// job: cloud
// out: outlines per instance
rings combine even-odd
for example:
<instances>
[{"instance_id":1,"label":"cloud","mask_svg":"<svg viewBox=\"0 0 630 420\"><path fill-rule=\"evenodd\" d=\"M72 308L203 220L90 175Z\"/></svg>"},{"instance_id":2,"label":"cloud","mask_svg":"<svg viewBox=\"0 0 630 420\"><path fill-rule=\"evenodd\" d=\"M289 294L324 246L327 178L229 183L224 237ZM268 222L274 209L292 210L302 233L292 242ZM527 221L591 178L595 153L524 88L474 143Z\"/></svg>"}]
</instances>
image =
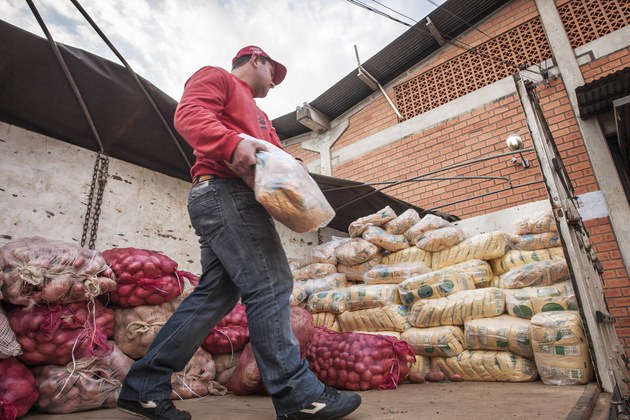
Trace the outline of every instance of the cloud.
<instances>
[{"instance_id":1,"label":"cloud","mask_svg":"<svg viewBox=\"0 0 630 420\"><path fill-rule=\"evenodd\" d=\"M403 25L342 0L106 0L79 0L82 6L137 73L177 100L181 95L184 83L193 72L205 65L213 65L229 69L232 57L242 46L253 44L261 46L275 59L286 65L289 71L286 80L265 98L259 100L259 105L272 119L295 110L296 106L312 101L356 68L354 45L358 47L361 60L366 61L409 28ZM34 2L42 15L56 41L87 50L114 61L119 61L69 1L39 0ZM0 15L6 21L42 36L42 32L23 0L0 1ZM424 18L434 7L430 2L414 0L379 0L385 5L417 20ZM408 21L372 1L364 0L366 4Z\"/></svg>"}]
</instances>

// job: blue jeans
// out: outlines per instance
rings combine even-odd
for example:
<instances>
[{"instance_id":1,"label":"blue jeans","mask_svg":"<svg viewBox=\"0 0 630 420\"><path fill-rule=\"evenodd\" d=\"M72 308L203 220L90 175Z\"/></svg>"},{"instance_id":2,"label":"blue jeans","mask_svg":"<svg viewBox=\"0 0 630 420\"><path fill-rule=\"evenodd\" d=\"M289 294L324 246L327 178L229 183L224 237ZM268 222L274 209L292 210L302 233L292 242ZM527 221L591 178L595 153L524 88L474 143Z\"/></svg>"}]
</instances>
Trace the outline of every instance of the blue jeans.
<instances>
[{"instance_id":1,"label":"blue jeans","mask_svg":"<svg viewBox=\"0 0 630 420\"><path fill-rule=\"evenodd\" d=\"M171 373L182 370L216 324L231 311L240 298L245 305L252 347L263 382L272 398L277 415L282 415L297 411L309 405L323 392L324 386L308 368L308 363L300 357L299 346L291 328L290 301L293 285L293 280L285 253L271 217L255 199L253 191L240 179L217 179L196 184L189 193L188 209L192 225L200 239L202 272L198 286L181 304L160 330L145 356L134 363L126 377L119 398L130 400L145 400L171 399Z\"/></svg>"}]
</instances>

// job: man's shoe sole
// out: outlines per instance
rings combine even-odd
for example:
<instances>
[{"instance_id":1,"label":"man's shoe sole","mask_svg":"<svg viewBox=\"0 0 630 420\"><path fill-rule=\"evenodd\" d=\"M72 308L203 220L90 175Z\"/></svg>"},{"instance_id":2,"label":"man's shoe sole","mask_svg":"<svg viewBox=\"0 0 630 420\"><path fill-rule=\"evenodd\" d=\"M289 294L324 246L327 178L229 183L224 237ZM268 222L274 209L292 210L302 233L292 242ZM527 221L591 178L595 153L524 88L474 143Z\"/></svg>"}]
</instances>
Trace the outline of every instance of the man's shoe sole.
<instances>
[{"instance_id":1,"label":"man's shoe sole","mask_svg":"<svg viewBox=\"0 0 630 420\"><path fill-rule=\"evenodd\" d=\"M125 408L117 407L119 410L125 413L136 416L142 418L150 420L150 417L148 417L142 414L134 412Z\"/></svg>"}]
</instances>

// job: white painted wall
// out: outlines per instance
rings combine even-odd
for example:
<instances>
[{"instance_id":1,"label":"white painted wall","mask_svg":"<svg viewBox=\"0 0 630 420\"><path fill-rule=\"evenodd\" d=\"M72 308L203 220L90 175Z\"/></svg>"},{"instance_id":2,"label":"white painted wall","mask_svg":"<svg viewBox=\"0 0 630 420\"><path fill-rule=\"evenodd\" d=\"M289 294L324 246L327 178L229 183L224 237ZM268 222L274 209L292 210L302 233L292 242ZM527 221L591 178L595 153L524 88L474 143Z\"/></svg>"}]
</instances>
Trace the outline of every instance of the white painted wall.
<instances>
[{"instance_id":1,"label":"white painted wall","mask_svg":"<svg viewBox=\"0 0 630 420\"><path fill-rule=\"evenodd\" d=\"M96 155L94 152L4 123L0 123L0 246L18 238L36 236L80 244L86 207ZM108 180L104 194L95 249L104 250L115 246L151 249L162 252L177 262L180 268L198 274L200 270L198 241L190 224L186 204L190 183L115 159L110 159ZM316 245L320 239L317 233L297 234L277 223L288 257L303 257L309 246ZM320 236L323 243L333 235L344 235L332 229L323 229Z\"/></svg>"}]
</instances>

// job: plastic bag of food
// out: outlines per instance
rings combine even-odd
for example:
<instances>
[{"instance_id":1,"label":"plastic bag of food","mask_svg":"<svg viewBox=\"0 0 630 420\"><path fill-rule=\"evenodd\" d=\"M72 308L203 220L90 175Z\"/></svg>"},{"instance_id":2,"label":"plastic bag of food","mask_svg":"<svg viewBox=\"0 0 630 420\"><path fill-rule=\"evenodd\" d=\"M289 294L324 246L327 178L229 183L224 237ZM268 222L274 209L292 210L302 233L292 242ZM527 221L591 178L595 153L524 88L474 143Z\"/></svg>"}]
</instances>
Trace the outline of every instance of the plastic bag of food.
<instances>
[{"instance_id":1,"label":"plastic bag of food","mask_svg":"<svg viewBox=\"0 0 630 420\"><path fill-rule=\"evenodd\" d=\"M441 371L445 373L447 377L458 375L465 381L477 381L524 382L529 382L538 379L538 374L535 363L531 360L509 352L489 351L474 351L466 350L455 357L434 357L431 361L432 365Z\"/></svg>"},{"instance_id":2,"label":"plastic bag of food","mask_svg":"<svg viewBox=\"0 0 630 420\"><path fill-rule=\"evenodd\" d=\"M318 185L297 160L281 149L267 142L263 142L267 150L256 152L256 164L254 190L256 200L264 206L271 216L290 229L298 233L310 232L326 226L334 217L335 213L322 192Z\"/></svg>"},{"instance_id":3,"label":"plastic bag of food","mask_svg":"<svg viewBox=\"0 0 630 420\"><path fill-rule=\"evenodd\" d=\"M427 273L431 270L424 262L411 262L409 263L403 263L392 265L377 265L364 274L363 279L366 284L397 284L411 277Z\"/></svg>"},{"instance_id":4,"label":"plastic bag of food","mask_svg":"<svg viewBox=\"0 0 630 420\"><path fill-rule=\"evenodd\" d=\"M343 288L341 289L334 289L327 291L323 291L310 295L305 309L312 313L322 312L341 313L347 310L346 291L347 289Z\"/></svg>"},{"instance_id":5,"label":"plastic bag of food","mask_svg":"<svg viewBox=\"0 0 630 420\"><path fill-rule=\"evenodd\" d=\"M577 310L578 306L573 287L570 281L563 281L549 286L533 287L527 287L519 289L504 289L507 313L518 318L530 319L536 314L543 312Z\"/></svg>"},{"instance_id":6,"label":"plastic bag of food","mask_svg":"<svg viewBox=\"0 0 630 420\"><path fill-rule=\"evenodd\" d=\"M514 268L500 276L499 287L507 289L512 289L535 286L548 286L558 282L570 280L570 275L567 263L563 258L558 260L547 260L523 265Z\"/></svg>"},{"instance_id":7,"label":"plastic bag of food","mask_svg":"<svg viewBox=\"0 0 630 420\"><path fill-rule=\"evenodd\" d=\"M506 273L516 267L527 264L548 260L556 260L565 259L564 252L562 247L555 248L543 249L529 251L523 250L509 250L501 257L489 260L495 275L501 275Z\"/></svg>"},{"instance_id":8,"label":"plastic bag of food","mask_svg":"<svg viewBox=\"0 0 630 420\"><path fill-rule=\"evenodd\" d=\"M445 227L451 227L455 225L439 217L432 214L426 214L425 216L412 226L406 231L404 233L405 238L408 240L410 244L415 245L416 243L416 239L420 236L425 232Z\"/></svg>"},{"instance_id":9,"label":"plastic bag of food","mask_svg":"<svg viewBox=\"0 0 630 420\"><path fill-rule=\"evenodd\" d=\"M345 274L341 273L337 273L321 278L295 282L297 287L301 288L305 291L307 295L311 295L322 291L326 291L334 289L343 288L347 286L347 282Z\"/></svg>"},{"instance_id":10,"label":"plastic bag of food","mask_svg":"<svg viewBox=\"0 0 630 420\"><path fill-rule=\"evenodd\" d=\"M404 234L407 230L420 221L420 217L416 210L412 209L408 209L401 214L395 218L387 222L382 226L385 231L389 233L397 235L400 234Z\"/></svg>"},{"instance_id":11,"label":"plastic bag of food","mask_svg":"<svg viewBox=\"0 0 630 420\"><path fill-rule=\"evenodd\" d=\"M34 377L31 371L25 365L15 358L12 357L0 360L0 419L5 420L13 420L26 414L35 403L39 396Z\"/></svg>"},{"instance_id":12,"label":"plastic bag of food","mask_svg":"<svg viewBox=\"0 0 630 420\"><path fill-rule=\"evenodd\" d=\"M171 399L185 399L199 397L203 397L209 395L224 395L228 392L226 387L215 381L216 373L216 364L211 354L206 351L202 348L199 348L182 371L176 372L172 374L171 379L172 390Z\"/></svg>"},{"instance_id":13,"label":"plastic bag of food","mask_svg":"<svg viewBox=\"0 0 630 420\"><path fill-rule=\"evenodd\" d=\"M375 213L360 218L351 223L348 230L350 237L358 237L362 235L365 229L369 226L381 226L386 223L395 218L396 214L392 208L388 206Z\"/></svg>"},{"instance_id":14,"label":"plastic bag of food","mask_svg":"<svg viewBox=\"0 0 630 420\"><path fill-rule=\"evenodd\" d=\"M474 283L477 288L490 287L490 284L494 276L491 265L486 261L478 259L473 259L449 266L444 269L449 269L463 271L472 277Z\"/></svg>"},{"instance_id":15,"label":"plastic bag of food","mask_svg":"<svg viewBox=\"0 0 630 420\"><path fill-rule=\"evenodd\" d=\"M501 290L497 288L482 288L484 289L466 290L438 299L422 299L415 302L411 307L409 313L409 322L414 326L422 328L444 325L464 325L465 320L494 317L503 314L505 310L505 299Z\"/></svg>"},{"instance_id":16,"label":"plastic bag of food","mask_svg":"<svg viewBox=\"0 0 630 420\"><path fill-rule=\"evenodd\" d=\"M399 251L406 248L409 248L409 244L404 235L396 235L388 233L381 228L376 226L367 226L362 235L363 239L376 245L388 251L393 252Z\"/></svg>"},{"instance_id":17,"label":"plastic bag of food","mask_svg":"<svg viewBox=\"0 0 630 420\"><path fill-rule=\"evenodd\" d=\"M393 331L402 332L411 327L408 318L408 311L406 306L402 305L386 305L388 306L377 307L352 311L347 311L337 315L337 322L341 330L345 332L362 331L366 332Z\"/></svg>"},{"instance_id":18,"label":"plastic bag of food","mask_svg":"<svg viewBox=\"0 0 630 420\"><path fill-rule=\"evenodd\" d=\"M586 384L593 380L594 373L589 354L588 342L579 313L575 311L565 311L563 312L546 312L533 315L531 322L531 338L534 351L534 358L543 383L549 385L565 385Z\"/></svg>"},{"instance_id":19,"label":"plastic bag of food","mask_svg":"<svg viewBox=\"0 0 630 420\"><path fill-rule=\"evenodd\" d=\"M433 252L445 250L457 244L465 239L465 234L460 228L453 226L451 227L445 227L427 231L416 237L415 242L416 247L423 250Z\"/></svg>"},{"instance_id":20,"label":"plastic bag of food","mask_svg":"<svg viewBox=\"0 0 630 420\"><path fill-rule=\"evenodd\" d=\"M341 332L341 328L337 321L337 314L330 312L318 312L313 314L314 325L317 326L325 327L329 329L334 331Z\"/></svg>"},{"instance_id":21,"label":"plastic bag of food","mask_svg":"<svg viewBox=\"0 0 630 420\"><path fill-rule=\"evenodd\" d=\"M557 231L550 232L547 232L519 235L511 235L511 246L513 249L524 250L534 250L561 247L562 243L559 235Z\"/></svg>"},{"instance_id":22,"label":"plastic bag of food","mask_svg":"<svg viewBox=\"0 0 630 420\"><path fill-rule=\"evenodd\" d=\"M431 267L432 258L431 257L431 253L420 249L416 247L411 247L398 251L390 253L381 259L381 264L386 265L394 265L402 263L413 262L421 262L425 263L429 267Z\"/></svg>"},{"instance_id":23,"label":"plastic bag of food","mask_svg":"<svg viewBox=\"0 0 630 420\"><path fill-rule=\"evenodd\" d=\"M241 303L237 303L235 307L217 324L203 342L202 347L213 355L232 353L242 350L249 341L249 331L247 322L245 305Z\"/></svg>"},{"instance_id":24,"label":"plastic bag of food","mask_svg":"<svg viewBox=\"0 0 630 420\"><path fill-rule=\"evenodd\" d=\"M97 296L116 289L115 276L100 253L65 242L37 237L27 237L6 244L0 248L0 274L4 298L14 304L29 307L39 304L62 304L93 299Z\"/></svg>"},{"instance_id":25,"label":"plastic bag of food","mask_svg":"<svg viewBox=\"0 0 630 420\"><path fill-rule=\"evenodd\" d=\"M170 302L159 305L144 305L131 308L114 308L114 315L115 326L114 335L114 340L122 352L133 359L139 359L145 355L159 331L173 313Z\"/></svg>"},{"instance_id":26,"label":"plastic bag of food","mask_svg":"<svg viewBox=\"0 0 630 420\"><path fill-rule=\"evenodd\" d=\"M51 413L60 413L64 414L100 408L111 408L115 407L122 383L133 362L116 347L114 342L109 342L113 350L108 356L94 356L82 358L63 366L50 365L33 368L40 397L35 404L39 411Z\"/></svg>"},{"instance_id":27,"label":"plastic bag of food","mask_svg":"<svg viewBox=\"0 0 630 420\"><path fill-rule=\"evenodd\" d=\"M434 252L432 256L432 268L437 269L474 259L489 260L502 257L509 250L510 242L509 236L505 232L499 231L479 234L471 237L446 250Z\"/></svg>"},{"instance_id":28,"label":"plastic bag of food","mask_svg":"<svg viewBox=\"0 0 630 420\"><path fill-rule=\"evenodd\" d=\"M515 223L515 233L519 235L556 231L557 231L557 227L555 217L552 210L546 210L518 219Z\"/></svg>"},{"instance_id":29,"label":"plastic bag of food","mask_svg":"<svg viewBox=\"0 0 630 420\"><path fill-rule=\"evenodd\" d=\"M363 277L366 272L378 265L379 265L383 257L381 252L377 252L371 259L362 263L350 266L342 264L337 264L337 271L346 275L346 279L349 281L354 281L363 282Z\"/></svg>"},{"instance_id":30,"label":"plastic bag of food","mask_svg":"<svg viewBox=\"0 0 630 420\"><path fill-rule=\"evenodd\" d=\"M188 278L193 283L196 278L192 274L184 271L177 271L178 264L167 256L157 251L134 248L112 248L101 253L118 278L118 288L109 294L108 298L114 303L124 307L132 307L150 304L159 305L173 300L182 293L185 285L184 279Z\"/></svg>"},{"instance_id":31,"label":"plastic bag of food","mask_svg":"<svg viewBox=\"0 0 630 420\"><path fill-rule=\"evenodd\" d=\"M409 365L415 361L413 348L406 342L390 336L381 335L349 333L339 333L321 327L317 327L314 334L313 341L307 350L306 355L310 368L324 384L337 388L355 391L373 389L395 389L406 376L409 371Z\"/></svg>"},{"instance_id":32,"label":"plastic bag of food","mask_svg":"<svg viewBox=\"0 0 630 420\"><path fill-rule=\"evenodd\" d=\"M76 302L64 305L39 306L27 311L24 307L17 307L11 310L7 314L11 328L15 332L17 340L24 353L18 357L28 365L55 364L59 365L68 363L73 359L91 356L106 356L114 349L106 339L112 336L114 331L114 319L113 310L105 307L98 300L91 302Z\"/></svg>"},{"instance_id":33,"label":"plastic bag of food","mask_svg":"<svg viewBox=\"0 0 630 420\"><path fill-rule=\"evenodd\" d=\"M335 249L335 253L338 263L349 266L352 266L363 263L373 258L378 253L379 249L378 247L362 238L352 238L343 242Z\"/></svg>"},{"instance_id":34,"label":"plastic bag of food","mask_svg":"<svg viewBox=\"0 0 630 420\"><path fill-rule=\"evenodd\" d=\"M486 318L470 320L465 321L465 332L466 348L469 350L481 350L510 351L521 356L529 358L533 358L533 351L530 339L530 322L531 321L506 315L502 315L492 318Z\"/></svg>"},{"instance_id":35,"label":"plastic bag of food","mask_svg":"<svg viewBox=\"0 0 630 420\"><path fill-rule=\"evenodd\" d=\"M10 357L16 356L22 353L21 348L16 339L15 333L13 331L10 327L8 319L3 309L0 305L0 359L4 359Z\"/></svg>"},{"instance_id":36,"label":"plastic bag of food","mask_svg":"<svg viewBox=\"0 0 630 420\"><path fill-rule=\"evenodd\" d=\"M346 290L347 309L351 311L391 305L401 304L400 296L395 284L386 284L364 285L359 284L348 287Z\"/></svg>"},{"instance_id":37,"label":"plastic bag of food","mask_svg":"<svg viewBox=\"0 0 630 420\"><path fill-rule=\"evenodd\" d=\"M439 326L441 327L419 328L411 328L405 331L401 334L401 338L410 344L414 348L415 354L427 356L440 356L449 357L458 355L466 349L466 344L462 328L458 326Z\"/></svg>"},{"instance_id":38,"label":"plastic bag of food","mask_svg":"<svg viewBox=\"0 0 630 420\"><path fill-rule=\"evenodd\" d=\"M448 296L459 291L475 289L475 285L471 276L464 271L449 269L442 269L431 272L411 277L398 284L398 290L403 303L407 305L421 299L435 299Z\"/></svg>"},{"instance_id":39,"label":"plastic bag of food","mask_svg":"<svg viewBox=\"0 0 630 420\"><path fill-rule=\"evenodd\" d=\"M304 280L324 277L337 272L336 266L334 264L320 263L313 263L292 271L293 279L296 280Z\"/></svg>"}]
</instances>

